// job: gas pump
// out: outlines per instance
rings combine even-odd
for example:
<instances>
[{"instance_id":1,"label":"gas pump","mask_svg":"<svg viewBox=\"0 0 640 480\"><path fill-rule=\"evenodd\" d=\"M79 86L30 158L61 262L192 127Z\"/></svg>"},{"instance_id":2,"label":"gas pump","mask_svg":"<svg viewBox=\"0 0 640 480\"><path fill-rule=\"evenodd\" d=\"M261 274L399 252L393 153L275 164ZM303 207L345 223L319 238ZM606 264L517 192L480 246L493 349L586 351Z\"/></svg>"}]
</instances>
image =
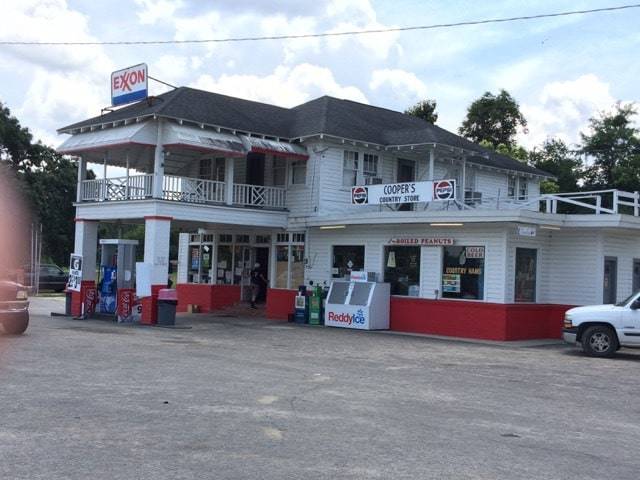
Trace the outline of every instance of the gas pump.
<instances>
[{"instance_id":1,"label":"gas pump","mask_svg":"<svg viewBox=\"0 0 640 480\"><path fill-rule=\"evenodd\" d=\"M132 312L135 292L135 268L137 240L113 239L100 239L101 248L99 300L99 312L107 314L117 314L119 320L129 318Z\"/></svg>"}]
</instances>

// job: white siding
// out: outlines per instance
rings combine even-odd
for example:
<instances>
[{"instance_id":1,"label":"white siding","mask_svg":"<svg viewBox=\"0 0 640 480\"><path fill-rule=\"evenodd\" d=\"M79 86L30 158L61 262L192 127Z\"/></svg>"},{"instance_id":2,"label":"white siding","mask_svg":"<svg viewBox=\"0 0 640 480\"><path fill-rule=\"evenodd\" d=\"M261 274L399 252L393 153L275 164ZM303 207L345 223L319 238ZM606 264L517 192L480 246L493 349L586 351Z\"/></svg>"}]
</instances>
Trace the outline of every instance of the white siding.
<instances>
[{"instance_id":1,"label":"white siding","mask_svg":"<svg viewBox=\"0 0 640 480\"><path fill-rule=\"evenodd\" d=\"M365 270L377 272L381 280L384 269L383 249L392 237L404 236L439 237L453 237L457 246L485 246L485 300L491 302L504 302L505 254L506 237L504 227L485 226L480 228L474 226L448 229L425 226L403 226L401 232L397 227L380 225L373 229L369 227L349 227L343 230L328 230L310 229L307 236L307 247L309 262L306 280L317 282L331 281L332 253L332 245L365 245ZM422 247L421 258L421 297L432 298L436 289L441 293L441 247Z\"/></svg>"}]
</instances>

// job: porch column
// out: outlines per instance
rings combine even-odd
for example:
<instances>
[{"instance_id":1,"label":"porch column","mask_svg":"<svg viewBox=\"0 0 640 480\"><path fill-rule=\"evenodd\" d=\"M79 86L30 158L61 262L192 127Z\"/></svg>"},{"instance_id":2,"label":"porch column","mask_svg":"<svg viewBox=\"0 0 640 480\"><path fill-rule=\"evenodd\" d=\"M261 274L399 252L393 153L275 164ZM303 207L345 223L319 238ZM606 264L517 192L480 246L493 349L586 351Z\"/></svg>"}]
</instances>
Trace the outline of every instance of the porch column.
<instances>
[{"instance_id":1,"label":"porch column","mask_svg":"<svg viewBox=\"0 0 640 480\"><path fill-rule=\"evenodd\" d=\"M82 201L82 183L86 178L86 163L83 159L82 156L78 156L77 159L78 164L77 169L77 176L78 180L77 187L77 196L76 200L78 203Z\"/></svg>"},{"instance_id":2,"label":"porch column","mask_svg":"<svg viewBox=\"0 0 640 480\"><path fill-rule=\"evenodd\" d=\"M155 148L154 159L153 194L153 198L162 199L163 197L164 162L165 156L163 144L163 137L164 121L158 118L157 123L157 139Z\"/></svg>"},{"instance_id":3,"label":"porch column","mask_svg":"<svg viewBox=\"0 0 640 480\"><path fill-rule=\"evenodd\" d=\"M434 180L435 170L435 149L433 148L429 150L429 180Z\"/></svg>"},{"instance_id":4,"label":"porch column","mask_svg":"<svg viewBox=\"0 0 640 480\"><path fill-rule=\"evenodd\" d=\"M172 217L154 216L145 217L144 263L151 265L151 296L142 299L142 316L141 323L148 324L155 324L157 321L157 298L159 290L163 288L167 288L168 278L169 253L170 241L170 230Z\"/></svg>"},{"instance_id":5,"label":"porch column","mask_svg":"<svg viewBox=\"0 0 640 480\"><path fill-rule=\"evenodd\" d=\"M77 218L75 221L75 236L74 253L82 256L82 279L80 292L72 291L72 315L78 317L84 314L87 315L94 312L97 300L96 277L97 244L98 228L99 221L94 220L89 220Z\"/></svg>"},{"instance_id":6,"label":"porch column","mask_svg":"<svg viewBox=\"0 0 640 480\"><path fill-rule=\"evenodd\" d=\"M461 197L460 201L463 203L465 202L465 198L466 178L466 160L463 156L462 163L461 184L462 184L460 187Z\"/></svg>"},{"instance_id":7,"label":"porch column","mask_svg":"<svg viewBox=\"0 0 640 480\"><path fill-rule=\"evenodd\" d=\"M234 168L235 162L234 158L225 158L225 201L227 205L233 205L234 201L233 189L234 181Z\"/></svg>"}]
</instances>

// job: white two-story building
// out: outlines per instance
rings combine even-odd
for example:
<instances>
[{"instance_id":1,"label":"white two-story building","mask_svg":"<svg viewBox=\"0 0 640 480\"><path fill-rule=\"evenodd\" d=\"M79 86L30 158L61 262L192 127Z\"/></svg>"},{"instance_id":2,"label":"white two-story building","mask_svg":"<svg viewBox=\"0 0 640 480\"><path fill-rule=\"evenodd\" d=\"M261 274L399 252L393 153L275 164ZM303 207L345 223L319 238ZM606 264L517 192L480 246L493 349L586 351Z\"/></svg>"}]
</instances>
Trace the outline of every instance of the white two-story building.
<instances>
[{"instance_id":1,"label":"white two-story building","mask_svg":"<svg viewBox=\"0 0 640 480\"><path fill-rule=\"evenodd\" d=\"M167 284L170 229L179 229L178 292L180 311L192 303L205 312L248 300L250 294L249 273L255 262L260 263L270 284L266 294L266 316L283 319L293 311L293 297L300 284L329 282L354 270L374 271L380 281L391 283L391 330L496 339L559 337L563 312L568 306L618 301L640 287L639 194L613 191L578 194L541 195L539 185L549 174L490 151L445 130L399 112L325 96L288 109L183 87L58 130L71 135L58 150L80 158L77 199L76 253L84 256L83 291L74 298L75 310L95 285L97 222L145 223L144 261L152 265L153 296L143 301L143 322L155 321L155 292ZM430 181L456 179L456 200L359 206L352 201L352 186ZM117 178L86 179L86 163L122 167L127 174Z\"/></svg>"}]
</instances>

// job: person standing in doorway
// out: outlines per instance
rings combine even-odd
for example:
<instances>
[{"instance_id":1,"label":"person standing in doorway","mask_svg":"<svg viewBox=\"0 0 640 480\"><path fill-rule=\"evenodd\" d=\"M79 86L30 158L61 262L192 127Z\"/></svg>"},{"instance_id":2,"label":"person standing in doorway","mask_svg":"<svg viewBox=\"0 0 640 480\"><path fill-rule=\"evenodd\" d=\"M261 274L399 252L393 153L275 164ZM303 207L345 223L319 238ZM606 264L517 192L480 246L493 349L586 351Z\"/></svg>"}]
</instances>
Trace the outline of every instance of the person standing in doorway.
<instances>
[{"instance_id":1,"label":"person standing in doorway","mask_svg":"<svg viewBox=\"0 0 640 480\"><path fill-rule=\"evenodd\" d=\"M266 286L267 281L262 272L260 268L260 263L255 262L254 268L251 272L251 289L252 293L251 302L251 308L256 309L256 301L262 290L263 286Z\"/></svg>"}]
</instances>

